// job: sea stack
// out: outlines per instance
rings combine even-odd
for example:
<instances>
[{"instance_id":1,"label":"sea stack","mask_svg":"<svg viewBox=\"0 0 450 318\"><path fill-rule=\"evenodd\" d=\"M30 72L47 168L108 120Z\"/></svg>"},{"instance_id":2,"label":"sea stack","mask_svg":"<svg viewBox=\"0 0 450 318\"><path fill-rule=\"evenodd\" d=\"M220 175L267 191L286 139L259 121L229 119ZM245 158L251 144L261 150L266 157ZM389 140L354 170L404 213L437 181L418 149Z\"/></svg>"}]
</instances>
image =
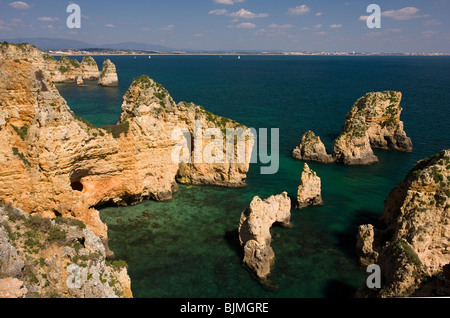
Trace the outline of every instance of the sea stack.
<instances>
[{"instance_id":1,"label":"sea stack","mask_svg":"<svg viewBox=\"0 0 450 318\"><path fill-rule=\"evenodd\" d=\"M402 108L400 104L402 99L402 93L395 91L386 91L382 92L370 92L356 102L349 113L348 118L356 118L363 117L366 124L370 142L372 148L378 148L406 152L411 152L413 148L412 141L406 134L404 130L403 123L400 119Z\"/></svg>"},{"instance_id":2,"label":"sea stack","mask_svg":"<svg viewBox=\"0 0 450 318\"><path fill-rule=\"evenodd\" d=\"M376 297L435 296L448 296L450 292L450 280L446 275L450 262L450 164L450 150L445 150L430 158L418 162L405 179L388 195L380 222L380 230L371 225L363 225L359 227L357 250L362 265L378 264L381 269L383 288L378 290L369 290L364 283L357 293L357 297Z\"/></svg>"},{"instance_id":3,"label":"sea stack","mask_svg":"<svg viewBox=\"0 0 450 318\"><path fill-rule=\"evenodd\" d=\"M291 213L291 201L286 192L281 194L264 200L257 196L251 202L249 208L242 213L239 226L239 237L241 246L244 248L244 258L243 262L255 273L258 278L263 280L267 278L271 271L271 267L275 260L275 255L271 245L271 238L270 229L276 221L287 227L291 225L290 221Z\"/></svg>"},{"instance_id":4,"label":"sea stack","mask_svg":"<svg viewBox=\"0 0 450 318\"><path fill-rule=\"evenodd\" d=\"M348 113L340 135L335 141L332 154L328 154L320 138L310 131L304 134L299 144L293 151L292 156L297 159L307 161L312 161L326 163L338 162L347 165L370 165L378 162L378 158L373 154L373 148L378 148L406 152L411 152L413 148L412 141L406 134L403 128L403 123L400 119L402 108L400 104L402 97L402 93L394 91L386 91L382 92L371 92L360 98L356 102Z\"/></svg>"},{"instance_id":5,"label":"sea stack","mask_svg":"<svg viewBox=\"0 0 450 318\"><path fill-rule=\"evenodd\" d=\"M98 80L100 76L100 72L98 68L98 66L95 60L90 56L84 56L81 63L81 68L82 76L83 80Z\"/></svg>"},{"instance_id":6,"label":"sea stack","mask_svg":"<svg viewBox=\"0 0 450 318\"><path fill-rule=\"evenodd\" d=\"M102 71L99 79L98 84L102 86L113 87L117 87L118 85L118 78L116 70L116 66L108 59L104 61Z\"/></svg>"},{"instance_id":7,"label":"sea stack","mask_svg":"<svg viewBox=\"0 0 450 318\"><path fill-rule=\"evenodd\" d=\"M321 179L317 175L315 171L311 170L309 166L305 163L301 178L300 184L298 188L297 202L296 209L302 209L311 206L323 205L323 202L321 194Z\"/></svg>"},{"instance_id":8,"label":"sea stack","mask_svg":"<svg viewBox=\"0 0 450 318\"><path fill-rule=\"evenodd\" d=\"M82 76L80 76L82 75L78 76L76 83L78 87L84 86L84 81Z\"/></svg>"},{"instance_id":9,"label":"sea stack","mask_svg":"<svg viewBox=\"0 0 450 318\"><path fill-rule=\"evenodd\" d=\"M328 154L325 146L319 137L315 135L313 131L307 131L302 137L298 146L294 150L292 154L293 158L300 160L309 161L313 161L323 163L333 163L335 160L331 154Z\"/></svg>"},{"instance_id":10,"label":"sea stack","mask_svg":"<svg viewBox=\"0 0 450 318\"><path fill-rule=\"evenodd\" d=\"M367 126L363 117L357 118L350 118L348 116L346 122L340 135L335 141L333 152L333 155L337 161L347 165L370 165L378 162L378 158L374 154L370 144L369 133L368 135Z\"/></svg>"}]
</instances>

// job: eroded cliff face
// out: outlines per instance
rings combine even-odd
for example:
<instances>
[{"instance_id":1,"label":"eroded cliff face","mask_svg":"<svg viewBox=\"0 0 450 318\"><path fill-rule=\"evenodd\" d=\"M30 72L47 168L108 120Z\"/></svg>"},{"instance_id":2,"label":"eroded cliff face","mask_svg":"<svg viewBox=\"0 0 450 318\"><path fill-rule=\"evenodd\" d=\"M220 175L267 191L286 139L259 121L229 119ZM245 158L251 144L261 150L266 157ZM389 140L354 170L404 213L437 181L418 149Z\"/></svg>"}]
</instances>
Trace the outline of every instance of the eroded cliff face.
<instances>
[{"instance_id":1,"label":"eroded cliff face","mask_svg":"<svg viewBox=\"0 0 450 318\"><path fill-rule=\"evenodd\" d=\"M64 55L57 59L48 54L44 54L33 46L25 43L21 44L4 43L0 43L0 59L11 60L25 60L32 63L37 68L41 70L48 70L52 83L77 83L79 79L92 81L97 80L101 86L117 86L118 79L115 66L110 60L104 62L103 72L99 71L98 65L91 56L84 56L81 63L75 59L71 59ZM101 78L102 73L103 77Z\"/></svg>"},{"instance_id":2,"label":"eroded cliff face","mask_svg":"<svg viewBox=\"0 0 450 318\"><path fill-rule=\"evenodd\" d=\"M328 154L320 138L310 131L304 134L299 144L293 151L293 157L300 160L326 163L339 162L348 165L370 165L378 162L378 158L373 154L373 148L379 148L383 149L407 152L411 152L413 148L411 140L406 134L403 127L403 123L400 119L402 108L400 105L402 97L401 92L391 91L386 91L382 92L371 92L360 98L353 106L347 115L343 128L339 136L335 141L332 154Z\"/></svg>"},{"instance_id":3,"label":"eroded cliff face","mask_svg":"<svg viewBox=\"0 0 450 318\"><path fill-rule=\"evenodd\" d=\"M381 219L382 228L378 229L370 225L361 226L359 230L357 250L359 254L363 265L374 264L380 265L382 276L382 288L378 290L368 290L363 285L357 296L395 297L412 295L417 296L450 296L450 278L444 274L444 269L450 265L450 150L445 150L431 158L420 161L408 175L389 195L385 203L385 209Z\"/></svg>"},{"instance_id":4,"label":"eroded cliff face","mask_svg":"<svg viewBox=\"0 0 450 318\"><path fill-rule=\"evenodd\" d=\"M374 154L370 144L370 138L367 130L367 126L364 120L361 116L360 118L347 118L346 122L340 135L335 141L333 151L333 155L337 161L347 165L370 165L378 162L378 158Z\"/></svg>"},{"instance_id":5,"label":"eroded cliff face","mask_svg":"<svg viewBox=\"0 0 450 318\"><path fill-rule=\"evenodd\" d=\"M275 255L271 245L271 238L270 229L276 221L286 227L290 226L291 208L291 201L286 192L281 194L264 200L256 196L250 204L249 208L242 213L239 228L239 237L241 245L244 249L244 258L243 262L256 274L258 278L264 280L270 275L271 267L274 263L275 259Z\"/></svg>"},{"instance_id":6,"label":"eroded cliff face","mask_svg":"<svg viewBox=\"0 0 450 318\"><path fill-rule=\"evenodd\" d=\"M0 205L0 298L34 298L38 297L47 298L105 298L132 297L131 284L125 263L117 261L112 263L106 261L106 250L101 240L80 221L59 217L53 220L29 215L18 209Z\"/></svg>"},{"instance_id":7,"label":"eroded cliff face","mask_svg":"<svg viewBox=\"0 0 450 318\"><path fill-rule=\"evenodd\" d=\"M241 186L245 184L253 143L253 135L246 137L251 146L247 150L244 163L180 163L173 160L173 149L181 140L173 137L172 132L177 127L193 132L195 119L202 122L204 128L213 127L221 131L224 127L241 126L230 120L214 115L195 105L183 103L176 105L166 90L146 76L136 79L125 96L120 120L116 125L100 128L74 115L55 87L49 69L34 61L43 60L38 50L25 47L33 57L32 61L4 58L14 55L7 49L0 59L0 200L22 209L28 213L51 218L62 216L80 219L97 235L101 236L107 248L107 228L101 221L96 206L106 203L123 204L134 204L146 199L170 200L178 188L176 181L194 184L213 184L225 186ZM205 150L209 143L203 139L199 150ZM186 146L188 140L182 139ZM16 46L9 45L16 51Z\"/></svg>"}]
</instances>

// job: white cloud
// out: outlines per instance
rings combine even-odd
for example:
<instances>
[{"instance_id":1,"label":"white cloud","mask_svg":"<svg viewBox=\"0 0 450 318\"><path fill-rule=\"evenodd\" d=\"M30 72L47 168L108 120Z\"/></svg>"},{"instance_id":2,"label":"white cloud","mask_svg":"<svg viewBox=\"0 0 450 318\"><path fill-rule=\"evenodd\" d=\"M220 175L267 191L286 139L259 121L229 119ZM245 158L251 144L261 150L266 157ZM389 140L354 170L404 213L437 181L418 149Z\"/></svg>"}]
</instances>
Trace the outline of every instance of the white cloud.
<instances>
[{"instance_id":1,"label":"white cloud","mask_svg":"<svg viewBox=\"0 0 450 318\"><path fill-rule=\"evenodd\" d=\"M246 23L242 23L235 25L231 25L227 27L229 28L246 29L251 29L256 28L256 25L253 23L247 22Z\"/></svg>"},{"instance_id":2,"label":"white cloud","mask_svg":"<svg viewBox=\"0 0 450 318\"><path fill-rule=\"evenodd\" d=\"M322 16L324 14L322 12L318 12L314 15L318 16Z\"/></svg>"},{"instance_id":3,"label":"white cloud","mask_svg":"<svg viewBox=\"0 0 450 318\"><path fill-rule=\"evenodd\" d=\"M320 29L323 25L322 24L318 24L314 26L316 29Z\"/></svg>"},{"instance_id":4,"label":"white cloud","mask_svg":"<svg viewBox=\"0 0 450 318\"><path fill-rule=\"evenodd\" d=\"M425 37L430 37L434 36L438 34L438 32L434 30L425 30L427 31L423 31L422 30L421 35Z\"/></svg>"},{"instance_id":5,"label":"white cloud","mask_svg":"<svg viewBox=\"0 0 450 318\"><path fill-rule=\"evenodd\" d=\"M6 25L5 25L6 23L2 20L0 20L0 31L11 31L12 29Z\"/></svg>"},{"instance_id":6,"label":"white cloud","mask_svg":"<svg viewBox=\"0 0 450 318\"><path fill-rule=\"evenodd\" d=\"M330 28L341 28L342 26L342 24L334 24L330 25Z\"/></svg>"},{"instance_id":7,"label":"white cloud","mask_svg":"<svg viewBox=\"0 0 450 318\"><path fill-rule=\"evenodd\" d=\"M382 12L382 16L394 19L395 20L407 20L411 19L420 18L421 16L417 14L420 10L418 8L414 7L406 7L401 9L395 10L391 10Z\"/></svg>"},{"instance_id":8,"label":"white cloud","mask_svg":"<svg viewBox=\"0 0 450 318\"><path fill-rule=\"evenodd\" d=\"M269 29L280 30L285 30L295 27L291 24L287 24L279 25L273 23L268 26Z\"/></svg>"},{"instance_id":9,"label":"white cloud","mask_svg":"<svg viewBox=\"0 0 450 318\"><path fill-rule=\"evenodd\" d=\"M112 24L105 24L104 26L108 28L113 28L116 27Z\"/></svg>"},{"instance_id":10,"label":"white cloud","mask_svg":"<svg viewBox=\"0 0 450 318\"><path fill-rule=\"evenodd\" d=\"M173 25L169 25L167 26L161 27L160 30L166 31L168 32L172 32L174 30L175 26Z\"/></svg>"},{"instance_id":11,"label":"white cloud","mask_svg":"<svg viewBox=\"0 0 450 318\"><path fill-rule=\"evenodd\" d=\"M230 14L231 17L242 18L246 19L263 18L268 17L268 14L266 13L258 13L260 14L253 13L250 11L243 9L239 10Z\"/></svg>"},{"instance_id":12,"label":"white cloud","mask_svg":"<svg viewBox=\"0 0 450 318\"><path fill-rule=\"evenodd\" d=\"M232 5L236 3L241 3L245 1L246 0L213 0L215 4Z\"/></svg>"},{"instance_id":13,"label":"white cloud","mask_svg":"<svg viewBox=\"0 0 450 318\"><path fill-rule=\"evenodd\" d=\"M443 23L440 21L438 21L434 19L432 20L428 20L423 23L424 26L435 26L440 25Z\"/></svg>"},{"instance_id":14,"label":"white cloud","mask_svg":"<svg viewBox=\"0 0 450 318\"><path fill-rule=\"evenodd\" d=\"M55 17L39 17L38 19L39 21L52 22L56 22L60 20L59 18Z\"/></svg>"},{"instance_id":15,"label":"white cloud","mask_svg":"<svg viewBox=\"0 0 450 318\"><path fill-rule=\"evenodd\" d=\"M197 33L193 35L195 36L193 37L199 37L197 38L202 37L203 37L203 34Z\"/></svg>"},{"instance_id":16,"label":"white cloud","mask_svg":"<svg viewBox=\"0 0 450 318\"><path fill-rule=\"evenodd\" d=\"M301 5L294 8L290 8L288 9L288 13L294 15L300 15L305 14L311 11L309 7L305 5Z\"/></svg>"},{"instance_id":17,"label":"white cloud","mask_svg":"<svg viewBox=\"0 0 450 318\"><path fill-rule=\"evenodd\" d=\"M29 9L31 6L25 2L21 1L18 1L7 4L14 9L24 10Z\"/></svg>"},{"instance_id":18,"label":"white cloud","mask_svg":"<svg viewBox=\"0 0 450 318\"><path fill-rule=\"evenodd\" d=\"M370 17L368 16L363 16L365 15L359 17L359 21L368 21L366 20Z\"/></svg>"},{"instance_id":19,"label":"white cloud","mask_svg":"<svg viewBox=\"0 0 450 318\"><path fill-rule=\"evenodd\" d=\"M225 9L217 9L209 11L209 13L207 14L212 15L224 15L228 13L229 12Z\"/></svg>"}]
</instances>

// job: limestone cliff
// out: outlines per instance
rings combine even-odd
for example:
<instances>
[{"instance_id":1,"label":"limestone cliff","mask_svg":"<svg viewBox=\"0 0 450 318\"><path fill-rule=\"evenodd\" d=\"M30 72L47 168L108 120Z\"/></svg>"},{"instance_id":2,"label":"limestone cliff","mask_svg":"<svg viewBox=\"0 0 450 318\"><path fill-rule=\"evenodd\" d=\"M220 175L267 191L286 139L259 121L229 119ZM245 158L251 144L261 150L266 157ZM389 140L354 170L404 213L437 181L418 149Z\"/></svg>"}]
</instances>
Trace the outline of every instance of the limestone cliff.
<instances>
[{"instance_id":1,"label":"limestone cliff","mask_svg":"<svg viewBox=\"0 0 450 318\"><path fill-rule=\"evenodd\" d=\"M316 136L313 131L308 131L303 135L299 144L293 151L292 155L295 159L307 161L312 161L324 163L333 163L335 160L331 154L328 154L324 144L321 141L320 137Z\"/></svg>"},{"instance_id":2,"label":"limestone cliff","mask_svg":"<svg viewBox=\"0 0 450 318\"><path fill-rule=\"evenodd\" d=\"M241 245L244 249L244 258L243 262L261 279L266 279L269 275L273 264L275 260L275 255L271 245L271 238L270 229L275 222L279 222L284 226L290 226L291 208L291 201L286 192L276 196L272 196L264 201L259 197L255 197L250 204L249 208L242 213L239 226L239 237Z\"/></svg>"},{"instance_id":3,"label":"limestone cliff","mask_svg":"<svg viewBox=\"0 0 450 318\"><path fill-rule=\"evenodd\" d=\"M371 263L380 265L382 276L382 289L374 291L368 290L363 285L358 293L360 297L373 296L377 297L420 296L450 296L450 281L444 270L450 262L450 150L445 150L432 157L418 162L403 182L398 185L389 195L385 203L385 208L381 218L381 228L377 229L369 225L361 226L359 231L357 250L361 258L361 263L365 265Z\"/></svg>"},{"instance_id":4,"label":"limestone cliff","mask_svg":"<svg viewBox=\"0 0 450 318\"><path fill-rule=\"evenodd\" d=\"M113 87L118 86L118 78L115 65L108 59L103 63L103 66L102 71L100 74L98 84L102 86L106 86Z\"/></svg>"},{"instance_id":5,"label":"limestone cliff","mask_svg":"<svg viewBox=\"0 0 450 318\"><path fill-rule=\"evenodd\" d=\"M81 222L71 218L65 218L59 217L53 220L29 215L18 209L0 204L0 297L23 298L34 298L38 297L49 298L103 298L132 297L131 285L127 272L127 268L124 262L116 261L112 263L106 261L106 250L100 239Z\"/></svg>"},{"instance_id":6,"label":"limestone cliff","mask_svg":"<svg viewBox=\"0 0 450 318\"><path fill-rule=\"evenodd\" d=\"M84 56L81 63L81 75L83 80L97 80L100 78L100 74L98 66L95 60L90 56Z\"/></svg>"},{"instance_id":7,"label":"limestone cliff","mask_svg":"<svg viewBox=\"0 0 450 318\"><path fill-rule=\"evenodd\" d=\"M406 134L403 127L403 123L400 119L402 109L401 105L402 93L394 91L385 91L383 92L372 92L359 99L354 105L347 116L347 120L363 117L367 127L370 143L373 148L379 148L407 152L411 152L413 148L411 140Z\"/></svg>"},{"instance_id":8,"label":"limestone cliff","mask_svg":"<svg viewBox=\"0 0 450 318\"><path fill-rule=\"evenodd\" d=\"M311 170L309 166L305 163L303 171L301 177L300 184L298 188L297 200L296 209L302 209L311 206L323 205L323 202L321 192L321 179L317 175L315 171Z\"/></svg>"},{"instance_id":9,"label":"limestone cliff","mask_svg":"<svg viewBox=\"0 0 450 318\"><path fill-rule=\"evenodd\" d=\"M102 239L107 247L107 228L101 221L96 206L106 203L123 204L134 204L146 199L170 200L178 188L175 180L195 184L213 184L225 186L241 186L245 184L252 147L247 148L244 163L180 163L173 160L172 151L180 141L172 137L172 130L179 127L192 131L194 119L198 119L205 126L219 129L239 124L207 112L201 107L183 103L176 105L166 90L146 76L136 79L124 97L121 119L116 125L99 128L76 116L70 109L55 87L46 64L40 64L34 61L44 60L37 50L24 45L25 50L34 58L30 61L5 58L14 55L6 48L0 56L0 199L31 214L52 218L58 216L73 217L83 221L97 235ZM253 135L247 137L248 142L253 146ZM209 146L205 143L200 144L200 151ZM14 53L18 46L10 45Z\"/></svg>"},{"instance_id":10,"label":"limestone cliff","mask_svg":"<svg viewBox=\"0 0 450 318\"><path fill-rule=\"evenodd\" d=\"M32 63L37 68L43 71L45 70L49 72L52 83L75 83L80 76L83 80L99 80L101 75L96 62L91 56L84 56L80 64L76 59L71 59L64 55L63 55L58 59L48 54L44 54L33 46L25 43L21 44L14 44L5 42L0 44L0 59L19 60L24 60ZM108 72L106 80L108 79L111 81L118 76L115 72L115 68L108 63Z\"/></svg>"},{"instance_id":11,"label":"limestone cliff","mask_svg":"<svg viewBox=\"0 0 450 318\"><path fill-rule=\"evenodd\" d=\"M347 165L370 165L378 162L378 158L374 154L370 144L369 134L368 134L366 125L363 118L354 118L350 119L348 117L340 135L335 141L334 145L333 154L337 161Z\"/></svg>"}]
</instances>

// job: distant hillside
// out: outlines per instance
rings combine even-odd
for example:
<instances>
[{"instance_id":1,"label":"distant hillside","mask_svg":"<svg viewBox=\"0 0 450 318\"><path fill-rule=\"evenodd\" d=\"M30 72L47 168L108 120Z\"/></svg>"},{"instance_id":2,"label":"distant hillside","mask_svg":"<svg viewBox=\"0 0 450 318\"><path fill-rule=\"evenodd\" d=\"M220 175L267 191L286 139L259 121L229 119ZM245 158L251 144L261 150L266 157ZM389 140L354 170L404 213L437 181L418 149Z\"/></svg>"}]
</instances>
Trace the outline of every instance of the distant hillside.
<instances>
[{"instance_id":1,"label":"distant hillside","mask_svg":"<svg viewBox=\"0 0 450 318\"><path fill-rule=\"evenodd\" d=\"M79 50L89 48L113 49L128 50L157 51L171 52L179 50L160 45L148 44L144 43L132 42L99 45L97 44L93 44L81 41L67 39L55 38L13 38L9 39L0 39L0 42L21 43L28 43L33 45L42 50L56 50L60 49L64 50L73 49Z\"/></svg>"},{"instance_id":2,"label":"distant hillside","mask_svg":"<svg viewBox=\"0 0 450 318\"><path fill-rule=\"evenodd\" d=\"M110 49L131 50L155 51L161 51L168 52L179 51L176 49L167 47L160 45L153 44L149 44L134 42L123 42L125 43L107 44L101 45L100 48Z\"/></svg>"},{"instance_id":3,"label":"distant hillside","mask_svg":"<svg viewBox=\"0 0 450 318\"><path fill-rule=\"evenodd\" d=\"M10 39L0 39L0 43L5 41L11 43L27 43L31 44L35 46L41 50L46 50L69 49L82 49L88 47L93 47L93 45L85 42L73 40L66 39L52 38L14 38Z\"/></svg>"}]
</instances>

